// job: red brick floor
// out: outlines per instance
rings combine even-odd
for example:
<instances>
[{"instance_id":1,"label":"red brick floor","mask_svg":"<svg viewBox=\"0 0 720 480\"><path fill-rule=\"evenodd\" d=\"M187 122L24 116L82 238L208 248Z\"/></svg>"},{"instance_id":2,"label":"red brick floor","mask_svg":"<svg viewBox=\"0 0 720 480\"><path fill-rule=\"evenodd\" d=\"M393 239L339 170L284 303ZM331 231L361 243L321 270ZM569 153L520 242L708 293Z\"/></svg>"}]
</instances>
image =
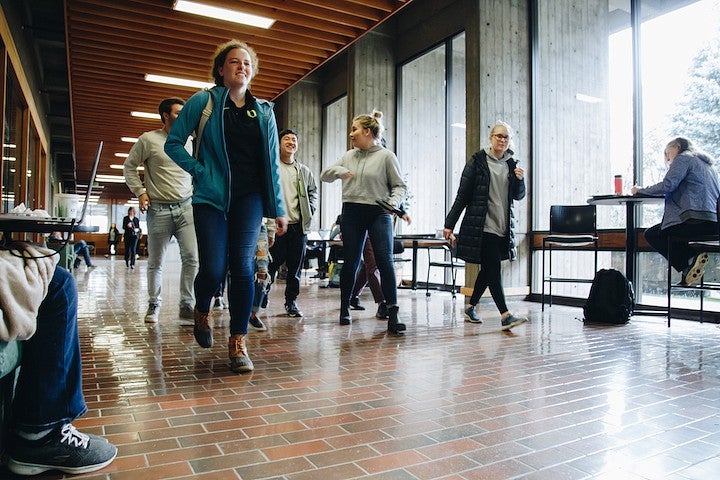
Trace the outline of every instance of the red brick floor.
<instances>
[{"instance_id":1,"label":"red brick floor","mask_svg":"<svg viewBox=\"0 0 720 480\"><path fill-rule=\"evenodd\" d=\"M555 306L541 313L537 304L511 300L511 310L529 316L531 322L501 334L498 317L490 299L481 301L482 326L463 322L463 296L453 302L449 294L400 291L401 317L409 325L405 338L386 336L384 322L375 319L373 309L355 313L352 327L338 326L338 290L319 288L317 283L304 284L299 304L306 316L302 319L287 318L283 314L282 289L275 288L265 317L269 332L253 332L248 343L256 371L242 376L229 372L226 354L227 327L215 327L215 347L204 350L195 344L191 328L177 325L177 262L169 262L165 272L165 300L158 325L145 325L146 292L145 260L133 271L126 270L122 260L97 260L98 267L88 272L82 266L76 274L80 291L80 330L84 366L84 389L89 412L74 424L84 431L103 435L120 448L118 458L105 470L74 478L125 480L185 478L190 479L448 479L707 479L720 478L720 330L717 325L675 321L669 330L661 318L642 317L623 327L587 327L578 320L580 309ZM227 309L216 316L218 323L228 322ZM0 470L0 478L14 478L5 470ZM40 478L64 478L55 473Z\"/></svg>"}]
</instances>

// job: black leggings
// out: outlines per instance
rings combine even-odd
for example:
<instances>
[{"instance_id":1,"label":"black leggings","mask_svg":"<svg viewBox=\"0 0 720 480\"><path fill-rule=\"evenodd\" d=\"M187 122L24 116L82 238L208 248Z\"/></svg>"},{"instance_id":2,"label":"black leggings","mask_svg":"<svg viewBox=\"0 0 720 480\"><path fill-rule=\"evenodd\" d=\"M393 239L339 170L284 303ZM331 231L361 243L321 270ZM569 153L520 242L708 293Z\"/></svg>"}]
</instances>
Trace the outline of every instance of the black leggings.
<instances>
[{"instance_id":1,"label":"black leggings","mask_svg":"<svg viewBox=\"0 0 720 480\"><path fill-rule=\"evenodd\" d=\"M503 255L503 251L507 249L507 239L488 233L483 233L482 241L480 269L477 276L470 301L470 305L475 306L487 288L489 287L492 297L497 307L501 314L508 311L503 288L501 281L501 259Z\"/></svg>"}]
</instances>

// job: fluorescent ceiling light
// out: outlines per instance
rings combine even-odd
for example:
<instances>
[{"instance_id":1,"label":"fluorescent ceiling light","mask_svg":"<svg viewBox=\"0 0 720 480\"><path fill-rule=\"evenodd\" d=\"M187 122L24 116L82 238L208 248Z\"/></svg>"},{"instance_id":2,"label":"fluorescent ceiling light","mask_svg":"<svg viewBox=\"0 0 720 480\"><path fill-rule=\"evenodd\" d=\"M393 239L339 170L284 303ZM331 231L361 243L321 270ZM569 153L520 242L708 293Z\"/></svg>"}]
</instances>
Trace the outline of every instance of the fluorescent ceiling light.
<instances>
[{"instance_id":1,"label":"fluorescent ceiling light","mask_svg":"<svg viewBox=\"0 0 720 480\"><path fill-rule=\"evenodd\" d=\"M160 114L156 113L152 113L135 111L131 111L131 116L148 119L161 120Z\"/></svg>"},{"instance_id":2,"label":"fluorescent ceiling light","mask_svg":"<svg viewBox=\"0 0 720 480\"><path fill-rule=\"evenodd\" d=\"M125 183L125 179L124 176L109 175L101 174L97 174L96 179L97 182L112 183Z\"/></svg>"},{"instance_id":3,"label":"fluorescent ceiling light","mask_svg":"<svg viewBox=\"0 0 720 480\"><path fill-rule=\"evenodd\" d=\"M177 0L172 9L179 11L242 24L267 29L272 26L275 20L270 18L246 13L234 10L227 9L184 0Z\"/></svg>"},{"instance_id":4,"label":"fluorescent ceiling light","mask_svg":"<svg viewBox=\"0 0 720 480\"><path fill-rule=\"evenodd\" d=\"M139 139L134 137L121 137L121 141L130 143L134 143L138 142Z\"/></svg>"},{"instance_id":5,"label":"fluorescent ceiling light","mask_svg":"<svg viewBox=\"0 0 720 480\"><path fill-rule=\"evenodd\" d=\"M127 153L115 153L114 156L116 157L125 158L126 158L130 155Z\"/></svg>"},{"instance_id":6,"label":"fluorescent ceiling light","mask_svg":"<svg viewBox=\"0 0 720 480\"><path fill-rule=\"evenodd\" d=\"M124 165L118 164L111 164L110 167L112 169L117 169L122 170L124 169ZM140 165L142 166L138 166L137 169L138 171L142 171L144 170L144 166Z\"/></svg>"},{"instance_id":7,"label":"fluorescent ceiling light","mask_svg":"<svg viewBox=\"0 0 720 480\"><path fill-rule=\"evenodd\" d=\"M4 161L8 161L12 162L16 161L16 157L7 156L3 156L2 158Z\"/></svg>"},{"instance_id":8,"label":"fluorescent ceiling light","mask_svg":"<svg viewBox=\"0 0 720 480\"><path fill-rule=\"evenodd\" d=\"M14 148L12 149L16 148L16 144L3 144L3 147L8 148Z\"/></svg>"},{"instance_id":9,"label":"fluorescent ceiling light","mask_svg":"<svg viewBox=\"0 0 720 480\"><path fill-rule=\"evenodd\" d=\"M213 82L201 81L161 75L151 74L145 74L145 79L146 81L180 86L189 87L200 89L210 88L215 85Z\"/></svg>"}]
</instances>

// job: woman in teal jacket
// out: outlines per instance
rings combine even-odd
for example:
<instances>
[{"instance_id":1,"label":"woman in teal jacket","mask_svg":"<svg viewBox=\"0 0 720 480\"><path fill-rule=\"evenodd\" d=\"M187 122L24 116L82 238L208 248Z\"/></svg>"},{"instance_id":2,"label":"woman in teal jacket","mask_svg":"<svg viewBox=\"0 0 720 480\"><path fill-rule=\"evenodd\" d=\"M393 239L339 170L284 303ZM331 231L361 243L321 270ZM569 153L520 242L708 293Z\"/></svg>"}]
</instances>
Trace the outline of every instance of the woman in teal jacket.
<instances>
[{"instance_id":1,"label":"woman in teal jacket","mask_svg":"<svg viewBox=\"0 0 720 480\"><path fill-rule=\"evenodd\" d=\"M211 348L213 341L209 312L211 301L229 267L228 299L230 308L230 337L228 346L231 369L236 372L252 371L254 367L248 355L245 341L254 293L254 257L262 216L276 219L278 236L283 234L287 224L284 201L279 179L279 151L276 121L272 103L255 98L248 89L251 80L257 72L258 60L254 51L243 42L231 40L216 49L212 72L217 85L209 90L196 93L186 103L172 128L165 145L165 151L178 165L192 175L194 188L193 207L199 254L199 271L194 284L196 299L194 333L196 341L203 347ZM200 137L196 141L197 159L184 149L185 140L197 129L204 115L207 119Z\"/></svg>"}]
</instances>

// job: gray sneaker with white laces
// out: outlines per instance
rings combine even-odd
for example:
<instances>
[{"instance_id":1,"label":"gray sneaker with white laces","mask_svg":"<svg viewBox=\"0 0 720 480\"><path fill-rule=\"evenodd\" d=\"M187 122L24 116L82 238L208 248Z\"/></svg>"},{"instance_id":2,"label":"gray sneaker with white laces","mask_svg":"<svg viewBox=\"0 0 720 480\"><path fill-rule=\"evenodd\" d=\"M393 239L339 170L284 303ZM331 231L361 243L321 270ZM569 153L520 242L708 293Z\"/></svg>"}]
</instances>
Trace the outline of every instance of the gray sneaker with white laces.
<instances>
[{"instance_id":1,"label":"gray sneaker with white laces","mask_svg":"<svg viewBox=\"0 0 720 480\"><path fill-rule=\"evenodd\" d=\"M514 315L510 313L501 321L502 325L501 331L507 331L516 326L528 321L527 317Z\"/></svg>"},{"instance_id":2,"label":"gray sneaker with white laces","mask_svg":"<svg viewBox=\"0 0 720 480\"><path fill-rule=\"evenodd\" d=\"M149 304L148 309L146 313L145 319L145 323L157 323L159 315L159 305L155 304Z\"/></svg>"},{"instance_id":3,"label":"gray sneaker with white laces","mask_svg":"<svg viewBox=\"0 0 720 480\"><path fill-rule=\"evenodd\" d=\"M7 466L9 470L18 475L36 475L49 470L56 470L71 474L79 474L92 472L103 468L111 463L117 455L117 448L102 437L90 434L81 433L68 423L54 430L39 440L27 440L16 434L12 434L12 440L7 445L8 461Z\"/></svg>"}]
</instances>

